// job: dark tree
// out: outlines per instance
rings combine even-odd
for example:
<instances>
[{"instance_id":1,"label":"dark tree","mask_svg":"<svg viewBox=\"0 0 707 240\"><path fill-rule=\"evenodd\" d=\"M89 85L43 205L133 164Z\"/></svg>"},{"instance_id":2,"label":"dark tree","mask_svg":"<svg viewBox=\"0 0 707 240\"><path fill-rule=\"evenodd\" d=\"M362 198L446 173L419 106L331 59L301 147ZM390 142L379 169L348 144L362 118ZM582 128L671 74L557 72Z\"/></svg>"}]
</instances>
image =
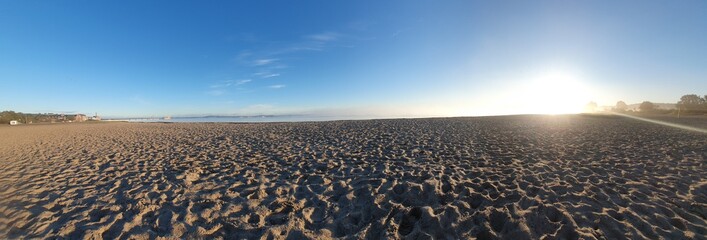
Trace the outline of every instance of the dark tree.
<instances>
[{"instance_id":1,"label":"dark tree","mask_svg":"<svg viewBox=\"0 0 707 240\"><path fill-rule=\"evenodd\" d=\"M15 120L22 122L26 121L25 120L24 116L22 113L18 113L13 111L2 111L4 112L0 112L0 124L9 124L10 121Z\"/></svg>"},{"instance_id":2,"label":"dark tree","mask_svg":"<svg viewBox=\"0 0 707 240\"><path fill-rule=\"evenodd\" d=\"M652 112L656 110L656 106L651 102L649 101L645 101L640 104L639 109L642 112L649 113L647 112Z\"/></svg>"},{"instance_id":3,"label":"dark tree","mask_svg":"<svg viewBox=\"0 0 707 240\"><path fill-rule=\"evenodd\" d=\"M684 111L688 113L697 113L705 111L707 111L707 106L706 99L699 96L695 94L689 94L681 97L677 104L677 107L682 111Z\"/></svg>"},{"instance_id":4,"label":"dark tree","mask_svg":"<svg viewBox=\"0 0 707 240\"><path fill-rule=\"evenodd\" d=\"M690 94L682 96L679 102L681 104L692 104L696 105L701 103L703 101L698 95L694 94Z\"/></svg>"},{"instance_id":5,"label":"dark tree","mask_svg":"<svg viewBox=\"0 0 707 240\"><path fill-rule=\"evenodd\" d=\"M614 110L618 112L622 112L626 111L628 107L626 103L623 101L618 101L615 106Z\"/></svg>"}]
</instances>

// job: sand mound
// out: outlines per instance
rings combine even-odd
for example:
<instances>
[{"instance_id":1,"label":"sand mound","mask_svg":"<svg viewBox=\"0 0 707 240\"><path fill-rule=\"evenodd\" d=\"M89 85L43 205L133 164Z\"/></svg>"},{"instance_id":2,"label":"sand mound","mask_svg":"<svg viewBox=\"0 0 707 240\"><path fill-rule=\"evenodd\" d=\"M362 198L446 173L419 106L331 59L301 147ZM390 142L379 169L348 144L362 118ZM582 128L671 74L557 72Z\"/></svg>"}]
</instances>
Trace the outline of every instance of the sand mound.
<instances>
[{"instance_id":1,"label":"sand mound","mask_svg":"<svg viewBox=\"0 0 707 240\"><path fill-rule=\"evenodd\" d=\"M578 116L514 116L506 117L251 124L72 124L0 128L0 238L150 238L301 239L305 238L404 239L653 239L703 239L707 232L707 139L705 135L622 118L597 118Z\"/></svg>"}]
</instances>

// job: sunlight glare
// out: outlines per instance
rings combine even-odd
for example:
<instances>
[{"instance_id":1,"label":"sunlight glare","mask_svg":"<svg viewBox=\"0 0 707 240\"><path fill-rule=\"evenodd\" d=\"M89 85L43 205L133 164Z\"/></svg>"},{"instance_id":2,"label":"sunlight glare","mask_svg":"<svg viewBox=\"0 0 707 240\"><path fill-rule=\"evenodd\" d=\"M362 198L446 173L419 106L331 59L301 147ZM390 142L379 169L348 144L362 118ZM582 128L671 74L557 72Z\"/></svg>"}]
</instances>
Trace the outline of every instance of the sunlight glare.
<instances>
[{"instance_id":1,"label":"sunlight glare","mask_svg":"<svg viewBox=\"0 0 707 240\"><path fill-rule=\"evenodd\" d=\"M522 92L515 101L522 103L523 112L538 114L564 114L579 113L583 111L584 107L590 100L588 96L588 88L581 83L576 75L563 71L551 71L540 75L524 86Z\"/></svg>"}]
</instances>

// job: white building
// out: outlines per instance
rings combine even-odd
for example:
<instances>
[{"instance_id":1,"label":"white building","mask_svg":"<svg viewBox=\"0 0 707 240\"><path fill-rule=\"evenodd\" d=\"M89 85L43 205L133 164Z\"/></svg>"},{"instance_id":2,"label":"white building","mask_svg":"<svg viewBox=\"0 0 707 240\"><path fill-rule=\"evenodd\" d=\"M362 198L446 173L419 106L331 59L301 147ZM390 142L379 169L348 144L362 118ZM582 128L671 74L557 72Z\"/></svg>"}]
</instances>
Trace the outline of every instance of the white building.
<instances>
[{"instance_id":1,"label":"white building","mask_svg":"<svg viewBox=\"0 0 707 240\"><path fill-rule=\"evenodd\" d=\"M89 118L89 120L100 121L101 119L101 117L96 114L96 115L93 116Z\"/></svg>"},{"instance_id":2,"label":"white building","mask_svg":"<svg viewBox=\"0 0 707 240\"><path fill-rule=\"evenodd\" d=\"M16 120L11 120L10 123L10 125L17 125L20 123Z\"/></svg>"}]
</instances>

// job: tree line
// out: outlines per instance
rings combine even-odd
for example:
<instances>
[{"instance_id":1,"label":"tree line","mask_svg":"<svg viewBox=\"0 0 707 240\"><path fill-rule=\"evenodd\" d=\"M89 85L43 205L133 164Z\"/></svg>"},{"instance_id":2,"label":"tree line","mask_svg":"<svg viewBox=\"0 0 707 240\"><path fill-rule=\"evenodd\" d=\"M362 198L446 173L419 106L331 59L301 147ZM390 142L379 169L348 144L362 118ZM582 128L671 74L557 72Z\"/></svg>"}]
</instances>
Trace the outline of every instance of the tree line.
<instances>
[{"instance_id":1,"label":"tree line","mask_svg":"<svg viewBox=\"0 0 707 240\"><path fill-rule=\"evenodd\" d=\"M657 105L649 101L645 101L640 104L637 111L644 113L665 113L688 114L692 114L696 115L701 114L707 114L707 94L701 97L696 94L688 94L682 96L676 104L676 109L659 109ZM625 112L630 111L627 104L622 101L618 101L616 105L613 110L617 112Z\"/></svg>"},{"instance_id":2,"label":"tree line","mask_svg":"<svg viewBox=\"0 0 707 240\"><path fill-rule=\"evenodd\" d=\"M12 120L18 121L21 123L31 123L52 122L56 122L73 121L76 115L69 115L50 113L39 113L35 114L10 111L2 111L0 114L0 124L9 124Z\"/></svg>"}]
</instances>

